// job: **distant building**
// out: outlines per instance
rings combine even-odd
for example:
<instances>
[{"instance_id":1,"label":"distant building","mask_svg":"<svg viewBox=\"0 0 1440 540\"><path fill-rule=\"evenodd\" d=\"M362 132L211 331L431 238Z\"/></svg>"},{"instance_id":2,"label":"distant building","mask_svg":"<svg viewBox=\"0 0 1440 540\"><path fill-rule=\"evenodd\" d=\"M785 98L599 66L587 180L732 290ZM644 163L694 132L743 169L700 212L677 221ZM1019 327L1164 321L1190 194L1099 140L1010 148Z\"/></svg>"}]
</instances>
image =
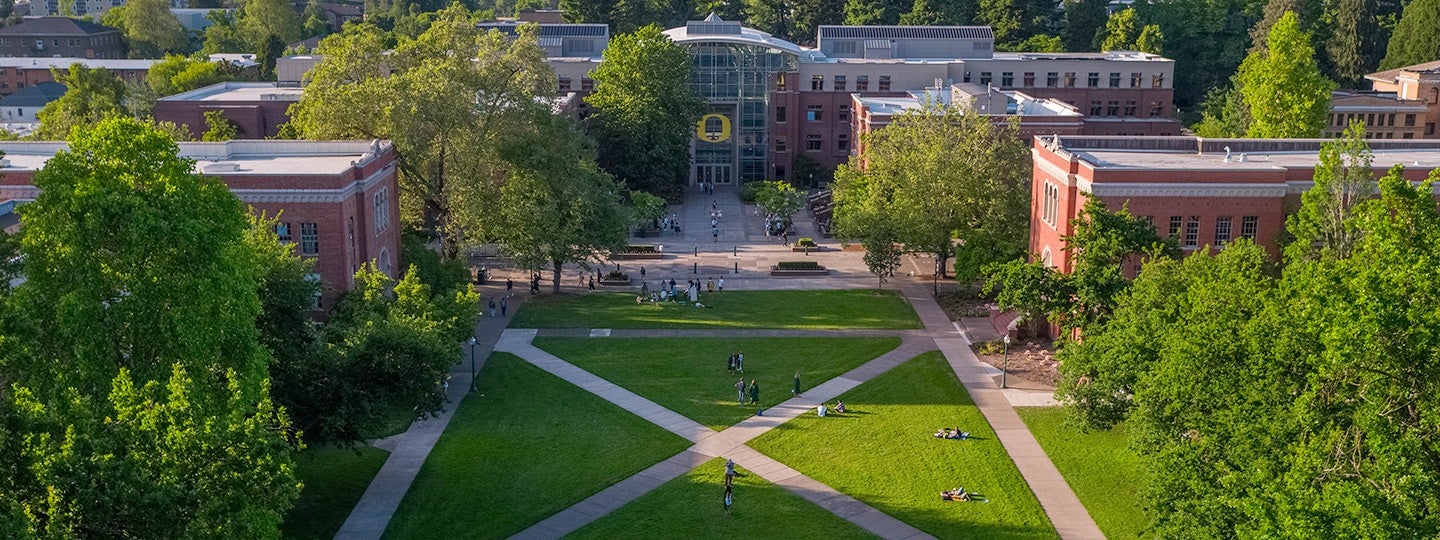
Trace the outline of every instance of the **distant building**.
<instances>
[{"instance_id":1,"label":"distant building","mask_svg":"<svg viewBox=\"0 0 1440 540\"><path fill-rule=\"evenodd\" d=\"M1393 92L1357 91L1347 92L1337 91L1332 93L1329 116L1322 136L1329 138L1339 137L1351 123L1357 121L1365 125L1367 139L1418 139L1425 138L1422 119L1430 112L1424 101L1416 99L1403 99Z\"/></svg>"},{"instance_id":2,"label":"distant building","mask_svg":"<svg viewBox=\"0 0 1440 540\"><path fill-rule=\"evenodd\" d=\"M1286 217L1300 207L1300 195L1312 186L1319 149L1326 139L1206 139L1195 137L1111 137L1059 135L1034 138L1030 251L1038 260L1064 273L1073 270L1072 255L1065 250L1064 237L1075 233L1073 222L1089 198L1098 197L1112 212L1127 204L1130 213L1153 223L1160 235L1174 238L1184 251L1193 251L1206 246L1221 248L1234 239L1246 237L1265 247L1273 257L1279 254L1277 241ZM1395 164L1405 165L1405 178L1420 182L1440 165L1440 141L1372 140L1373 168L1377 177Z\"/></svg>"},{"instance_id":3,"label":"distant building","mask_svg":"<svg viewBox=\"0 0 1440 540\"><path fill-rule=\"evenodd\" d=\"M1421 129L1421 138L1440 138L1436 126L1440 124L1440 60L1371 74L1365 77L1371 81L1372 89L1378 92L1394 92L1398 99L1420 101L1428 109L1427 113L1417 118L1416 123Z\"/></svg>"},{"instance_id":4,"label":"distant building","mask_svg":"<svg viewBox=\"0 0 1440 540\"><path fill-rule=\"evenodd\" d=\"M179 142L180 155L196 161L195 172L220 178L241 201L257 212L282 219L276 231L282 241L294 244L299 256L316 260L314 277L326 285L316 307L329 308L342 293L354 287L353 274L364 263L374 261L379 270L392 277L396 276L399 252L399 217L394 145L388 141L305 141L241 140L215 143ZM40 191L32 186L33 173L65 145L57 142L0 142L0 174L0 201L33 201ZM8 223L0 208L0 225Z\"/></svg>"},{"instance_id":5,"label":"distant building","mask_svg":"<svg viewBox=\"0 0 1440 540\"><path fill-rule=\"evenodd\" d=\"M124 5L125 0L73 0L69 8L71 15L79 17L93 17L97 20L111 9ZM30 3L32 16L52 16L61 15L62 4L69 0L32 0Z\"/></svg>"},{"instance_id":6,"label":"distant building","mask_svg":"<svg viewBox=\"0 0 1440 540\"><path fill-rule=\"evenodd\" d=\"M329 23L334 31L338 32L342 30L345 23L352 21L358 22L363 21L364 16L363 7L359 5L334 3L319 3L320 13Z\"/></svg>"},{"instance_id":7,"label":"distant building","mask_svg":"<svg viewBox=\"0 0 1440 540\"><path fill-rule=\"evenodd\" d=\"M208 130L204 117L207 111L220 111L240 130L240 138L268 138L278 134L279 127L288 120L288 107L300 99L303 90L295 86L283 86L278 83L252 82L223 82L191 91L160 98L155 101L153 112L156 120L172 122L188 127L193 136L198 137Z\"/></svg>"},{"instance_id":8,"label":"distant building","mask_svg":"<svg viewBox=\"0 0 1440 540\"><path fill-rule=\"evenodd\" d=\"M53 82L52 68L65 71L73 64L78 63L90 68L104 68L114 73L122 79L131 82L144 81L151 66L160 61L155 59L110 59L64 58L47 57L43 58L0 58L0 96L7 95L43 82Z\"/></svg>"},{"instance_id":9,"label":"distant building","mask_svg":"<svg viewBox=\"0 0 1440 540\"><path fill-rule=\"evenodd\" d=\"M185 29L191 32L202 32L207 28L213 24L209 16L213 12L228 12L233 10L225 9L195 8L182 8L173 8L170 10Z\"/></svg>"},{"instance_id":10,"label":"distant building","mask_svg":"<svg viewBox=\"0 0 1440 540\"><path fill-rule=\"evenodd\" d=\"M4 97L0 99L0 121L4 121L3 128L7 131L22 136L30 134L38 124L37 112L47 104L63 96L68 89L63 85L53 82L41 82Z\"/></svg>"},{"instance_id":11,"label":"distant building","mask_svg":"<svg viewBox=\"0 0 1440 540\"><path fill-rule=\"evenodd\" d=\"M306 54L281 57L276 60L276 77L278 82L285 84L300 84L307 72L320 62L323 57L317 54Z\"/></svg>"},{"instance_id":12,"label":"distant building","mask_svg":"<svg viewBox=\"0 0 1440 540\"><path fill-rule=\"evenodd\" d=\"M909 109L915 109L930 104L948 105L955 104L974 109L980 115L990 117L995 124L1006 124L1012 119L1018 120L1019 135L1027 141L1039 134L1086 134L1086 117L1074 107L1059 100L1034 98L1022 92L983 87L972 83L957 83L947 88L932 87L919 92L909 92L905 97L878 97L873 94L851 93L851 110L855 111L850 134L837 136L837 150L850 150L853 156L863 152L861 145L866 134L890 124L893 117Z\"/></svg>"},{"instance_id":13,"label":"distant building","mask_svg":"<svg viewBox=\"0 0 1440 540\"><path fill-rule=\"evenodd\" d=\"M16 25L0 29L0 57L69 57L93 59L119 59L125 57L125 46L119 30L82 20L63 17L42 17L26 20Z\"/></svg>"}]
</instances>

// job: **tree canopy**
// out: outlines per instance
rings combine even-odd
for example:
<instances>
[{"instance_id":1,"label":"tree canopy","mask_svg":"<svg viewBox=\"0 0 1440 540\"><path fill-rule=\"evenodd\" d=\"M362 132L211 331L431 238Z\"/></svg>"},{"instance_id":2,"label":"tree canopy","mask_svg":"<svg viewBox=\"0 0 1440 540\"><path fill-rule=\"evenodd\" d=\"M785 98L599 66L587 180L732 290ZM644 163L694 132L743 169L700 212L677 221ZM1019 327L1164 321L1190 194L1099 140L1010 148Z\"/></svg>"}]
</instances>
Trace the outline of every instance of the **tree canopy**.
<instances>
[{"instance_id":1,"label":"tree canopy","mask_svg":"<svg viewBox=\"0 0 1440 540\"><path fill-rule=\"evenodd\" d=\"M35 133L35 137L44 140L65 140L74 127L93 125L104 119L129 115L123 105L127 92L125 84L112 72L104 68L90 68L78 63L72 65L65 71L52 68L52 78L67 87L66 93L59 98L45 105L37 114L40 124Z\"/></svg>"},{"instance_id":2,"label":"tree canopy","mask_svg":"<svg viewBox=\"0 0 1440 540\"><path fill-rule=\"evenodd\" d=\"M286 415L270 403L266 375L267 354L258 341L255 323L259 310L256 265L243 237L247 225L243 207L217 179L198 176L167 135L134 119L108 119L72 132L68 149L57 152L33 178L40 195L21 210L25 281L5 301L5 324L0 331L0 378L12 385L0 394L0 471L0 529L8 536L106 537L277 537L279 521L300 491L289 452L293 441Z\"/></svg>"},{"instance_id":3,"label":"tree canopy","mask_svg":"<svg viewBox=\"0 0 1440 540\"><path fill-rule=\"evenodd\" d=\"M690 146L696 123L705 106L692 88L692 61L685 48L672 42L653 24L633 33L614 37L603 53L604 59L591 75L595 82L595 91L586 98L593 111L588 121L589 131L605 151L599 157L600 166L631 189L667 196L676 196L689 176Z\"/></svg>"},{"instance_id":4,"label":"tree canopy","mask_svg":"<svg viewBox=\"0 0 1440 540\"><path fill-rule=\"evenodd\" d=\"M1236 76L1241 98L1251 118L1245 136L1260 138L1298 138L1317 137L1327 122L1331 93L1336 86L1319 70L1308 34L1300 30L1297 15L1288 11L1268 33L1267 49L1249 54Z\"/></svg>"},{"instance_id":5,"label":"tree canopy","mask_svg":"<svg viewBox=\"0 0 1440 540\"><path fill-rule=\"evenodd\" d=\"M1434 61L1440 57L1440 0L1412 0L1406 6L1389 40L1384 58L1380 65L1380 69L1391 69Z\"/></svg>"}]
</instances>

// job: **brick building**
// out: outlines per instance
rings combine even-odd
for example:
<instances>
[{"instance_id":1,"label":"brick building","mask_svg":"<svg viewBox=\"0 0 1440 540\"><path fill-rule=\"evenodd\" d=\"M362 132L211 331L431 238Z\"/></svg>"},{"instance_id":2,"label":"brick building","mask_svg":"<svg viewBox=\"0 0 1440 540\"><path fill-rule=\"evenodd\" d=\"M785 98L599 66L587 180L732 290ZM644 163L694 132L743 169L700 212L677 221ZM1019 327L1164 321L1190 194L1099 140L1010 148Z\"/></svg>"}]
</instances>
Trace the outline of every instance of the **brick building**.
<instances>
[{"instance_id":1,"label":"brick building","mask_svg":"<svg viewBox=\"0 0 1440 540\"><path fill-rule=\"evenodd\" d=\"M928 87L967 84L1024 94L1028 99L1060 101L1086 116L1086 132L1121 135L1172 135L1180 132L1173 105L1173 61L1155 55L1128 51L1096 53L995 53L992 30L985 27L819 26L816 48L806 48L713 16L664 33L690 50L696 67L695 89L709 102L709 113L697 129L697 135L691 181L706 180L721 184L762 179L792 179L795 157L804 154L819 165L824 175L849 158L855 137L853 93L871 98L905 98Z\"/></svg>"},{"instance_id":2,"label":"brick building","mask_svg":"<svg viewBox=\"0 0 1440 540\"><path fill-rule=\"evenodd\" d=\"M188 127L192 135L198 139L208 128L204 118L206 112L219 111L239 129L240 138L269 138L278 134L279 127L288 120L288 107L300 99L303 91L298 86L282 85L278 83L254 82L224 82L194 90L157 99L154 105L153 114L157 120L173 122Z\"/></svg>"},{"instance_id":3,"label":"brick building","mask_svg":"<svg viewBox=\"0 0 1440 540\"><path fill-rule=\"evenodd\" d=\"M1339 136L1353 121L1365 124L1367 139L1431 139L1440 138L1436 128L1440 123L1440 61L1399 68L1367 75L1372 90L1338 91L1333 93L1328 121L1322 135L1328 137Z\"/></svg>"},{"instance_id":4,"label":"brick building","mask_svg":"<svg viewBox=\"0 0 1440 540\"><path fill-rule=\"evenodd\" d=\"M1074 232L1070 221L1078 216L1089 197L1098 197L1113 211L1128 203L1129 213L1152 221L1160 234L1172 237L1187 252L1206 246L1221 247L1234 238L1249 237L1278 257L1277 235L1283 230L1285 217L1298 209L1302 192L1313 185L1313 175L1323 139L1205 139L1194 137L1111 137L1059 135L1034 138L1030 253L1062 272L1070 272L1073 264L1061 238ZM1377 178L1393 165L1404 164L1406 178L1419 182L1440 165L1440 141L1371 140Z\"/></svg>"},{"instance_id":5,"label":"brick building","mask_svg":"<svg viewBox=\"0 0 1440 540\"><path fill-rule=\"evenodd\" d=\"M241 201L256 211L282 219L277 232L283 241L294 243L300 256L315 259L315 277L326 285L318 306L328 309L343 292L353 287L353 273L364 263L374 260L381 271L395 277L399 253L399 223L394 146L388 141L317 141L241 140L215 143L179 142L180 155L196 161L196 172L220 178ZM34 172L65 145L57 142L0 142L4 157L0 162L0 201L8 200L32 201L39 191L30 184Z\"/></svg>"},{"instance_id":6,"label":"brick building","mask_svg":"<svg viewBox=\"0 0 1440 540\"><path fill-rule=\"evenodd\" d=\"M30 19L10 27L0 28L0 57L69 57L93 59L120 59L125 57L125 45L119 30L80 19L64 17L41 17Z\"/></svg>"},{"instance_id":7,"label":"brick building","mask_svg":"<svg viewBox=\"0 0 1440 540\"><path fill-rule=\"evenodd\" d=\"M143 82L151 66L160 61L156 59L97 59L66 57L28 58L10 58L0 57L0 96L4 96L43 82L55 82L51 69L64 71L74 64L80 64L90 68L105 68L128 82Z\"/></svg>"}]
</instances>

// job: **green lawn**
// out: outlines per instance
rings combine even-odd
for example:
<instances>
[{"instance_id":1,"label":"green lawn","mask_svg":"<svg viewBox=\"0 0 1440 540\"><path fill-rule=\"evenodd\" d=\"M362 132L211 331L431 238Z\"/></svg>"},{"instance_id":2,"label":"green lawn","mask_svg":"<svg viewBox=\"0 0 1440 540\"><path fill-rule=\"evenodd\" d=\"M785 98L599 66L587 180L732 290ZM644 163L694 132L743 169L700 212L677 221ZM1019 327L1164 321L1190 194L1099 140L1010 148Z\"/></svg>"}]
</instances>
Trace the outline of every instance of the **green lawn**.
<instances>
[{"instance_id":1,"label":"green lawn","mask_svg":"<svg viewBox=\"0 0 1440 540\"><path fill-rule=\"evenodd\" d=\"M386 451L374 447L340 448L329 446L310 447L296 455L298 474L304 485L298 501L288 513L282 527L283 537L297 539L332 539L389 455Z\"/></svg>"},{"instance_id":2,"label":"green lawn","mask_svg":"<svg viewBox=\"0 0 1440 540\"><path fill-rule=\"evenodd\" d=\"M738 467L732 497L733 504L728 516L723 509L723 460L715 459L679 478L673 480L571 535L566 538L689 539L720 539L731 540L756 538L827 539L874 538L868 532L801 498Z\"/></svg>"},{"instance_id":3,"label":"green lawn","mask_svg":"<svg viewBox=\"0 0 1440 540\"><path fill-rule=\"evenodd\" d=\"M756 439L750 446L827 485L940 538L1053 538L1058 537L1035 497L983 417L939 352L928 352L841 396L850 412L821 418L814 415L803 415ZM947 502L939 500L939 492L959 486L983 495L988 502ZM958 427L973 434L971 440L943 440L930 436L942 426Z\"/></svg>"},{"instance_id":4,"label":"green lawn","mask_svg":"<svg viewBox=\"0 0 1440 540\"><path fill-rule=\"evenodd\" d=\"M510 325L515 328L698 328L826 329L847 328L874 329L922 329L920 320L908 303L894 291L854 290L837 290L732 291L702 295L700 301L706 308L677 303L636 305L634 293L596 293L580 295L569 294L542 296L525 302Z\"/></svg>"},{"instance_id":5,"label":"green lawn","mask_svg":"<svg viewBox=\"0 0 1440 540\"><path fill-rule=\"evenodd\" d=\"M496 352L488 360L480 376L480 388L463 401L408 492L386 531L386 538L504 538L688 447L691 443L511 355Z\"/></svg>"},{"instance_id":6,"label":"green lawn","mask_svg":"<svg viewBox=\"0 0 1440 540\"><path fill-rule=\"evenodd\" d=\"M536 338L533 343L540 348L691 419L715 429L732 425L754 414L756 407L737 404L735 385L739 377L727 371L728 356L737 351L744 352L744 377L758 381L762 406L772 406L790 398L794 374L801 373L802 390L818 385L899 346L901 339L894 337L854 338Z\"/></svg>"},{"instance_id":7,"label":"green lawn","mask_svg":"<svg viewBox=\"0 0 1440 540\"><path fill-rule=\"evenodd\" d=\"M1138 500L1144 480L1144 465L1140 458L1130 447L1123 425L1108 431L1085 431L1065 423L1064 409L1053 408L1021 408L1016 410L1103 532L1111 539L1138 538L1149 523L1149 517Z\"/></svg>"}]
</instances>

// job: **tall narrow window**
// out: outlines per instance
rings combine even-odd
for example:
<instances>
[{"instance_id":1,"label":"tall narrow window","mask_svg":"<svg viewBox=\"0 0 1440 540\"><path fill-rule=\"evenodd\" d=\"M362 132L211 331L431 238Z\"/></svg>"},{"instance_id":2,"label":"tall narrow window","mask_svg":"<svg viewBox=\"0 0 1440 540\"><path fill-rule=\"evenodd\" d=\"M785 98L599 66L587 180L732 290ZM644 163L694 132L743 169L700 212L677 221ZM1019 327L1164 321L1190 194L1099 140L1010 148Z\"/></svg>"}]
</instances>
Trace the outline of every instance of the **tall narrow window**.
<instances>
[{"instance_id":1,"label":"tall narrow window","mask_svg":"<svg viewBox=\"0 0 1440 540\"><path fill-rule=\"evenodd\" d=\"M1073 72L1066 72L1064 75L1064 87L1075 87L1076 83L1076 74Z\"/></svg>"},{"instance_id":2,"label":"tall narrow window","mask_svg":"<svg viewBox=\"0 0 1440 540\"><path fill-rule=\"evenodd\" d=\"M1143 78L1143 74L1139 72L1131 72L1131 88L1140 88Z\"/></svg>"},{"instance_id":3,"label":"tall narrow window","mask_svg":"<svg viewBox=\"0 0 1440 540\"><path fill-rule=\"evenodd\" d=\"M1013 87L1013 72L1002 72L1001 81L1001 87Z\"/></svg>"},{"instance_id":4,"label":"tall narrow window","mask_svg":"<svg viewBox=\"0 0 1440 540\"><path fill-rule=\"evenodd\" d=\"M1163 107L1162 102L1158 101L1152 101L1150 105L1150 117L1159 117L1163 115Z\"/></svg>"},{"instance_id":5,"label":"tall narrow window","mask_svg":"<svg viewBox=\"0 0 1440 540\"><path fill-rule=\"evenodd\" d=\"M1109 72L1109 87L1116 88L1121 87L1121 73L1117 72Z\"/></svg>"},{"instance_id":6,"label":"tall narrow window","mask_svg":"<svg viewBox=\"0 0 1440 540\"><path fill-rule=\"evenodd\" d=\"M1181 216L1171 216L1169 220L1168 235L1169 237L1174 238L1178 236L1181 229L1183 217Z\"/></svg>"},{"instance_id":7,"label":"tall narrow window","mask_svg":"<svg viewBox=\"0 0 1440 540\"><path fill-rule=\"evenodd\" d=\"M775 137L775 152L780 153L787 152L787 140L783 137Z\"/></svg>"},{"instance_id":8,"label":"tall narrow window","mask_svg":"<svg viewBox=\"0 0 1440 540\"><path fill-rule=\"evenodd\" d=\"M1152 88L1163 88L1164 84L1165 76L1163 73L1155 73L1152 77Z\"/></svg>"},{"instance_id":9,"label":"tall narrow window","mask_svg":"<svg viewBox=\"0 0 1440 540\"><path fill-rule=\"evenodd\" d=\"M571 85L572 83L570 77L560 77L557 79L558 83L558 91L563 93L564 92L569 92L571 89Z\"/></svg>"},{"instance_id":10,"label":"tall narrow window","mask_svg":"<svg viewBox=\"0 0 1440 540\"><path fill-rule=\"evenodd\" d=\"M1244 238L1254 239L1258 234L1258 216L1244 216L1242 220L1240 236Z\"/></svg>"},{"instance_id":11,"label":"tall narrow window","mask_svg":"<svg viewBox=\"0 0 1440 540\"><path fill-rule=\"evenodd\" d=\"M1185 225L1184 246L1189 247L1197 246L1199 234L1199 217L1195 216L1190 216Z\"/></svg>"},{"instance_id":12,"label":"tall narrow window","mask_svg":"<svg viewBox=\"0 0 1440 540\"><path fill-rule=\"evenodd\" d=\"M1035 85L1036 77L1034 72L1024 72L1022 79L1022 85L1025 87L1032 87Z\"/></svg>"},{"instance_id":13,"label":"tall narrow window","mask_svg":"<svg viewBox=\"0 0 1440 540\"><path fill-rule=\"evenodd\" d=\"M301 254L309 256L318 255L319 251L318 234L318 224L307 222L301 222Z\"/></svg>"},{"instance_id":14,"label":"tall narrow window","mask_svg":"<svg viewBox=\"0 0 1440 540\"><path fill-rule=\"evenodd\" d=\"M1231 230L1232 218L1229 216L1222 216L1216 218L1215 241L1215 246L1220 247L1225 245L1231 240Z\"/></svg>"},{"instance_id":15,"label":"tall narrow window","mask_svg":"<svg viewBox=\"0 0 1440 540\"><path fill-rule=\"evenodd\" d=\"M882 92L887 92L891 91L891 77L887 75L879 76L878 85L878 90Z\"/></svg>"},{"instance_id":16,"label":"tall narrow window","mask_svg":"<svg viewBox=\"0 0 1440 540\"><path fill-rule=\"evenodd\" d=\"M1058 188L1047 181L1044 186L1044 197L1042 218L1045 222L1053 227L1057 225L1058 221Z\"/></svg>"},{"instance_id":17,"label":"tall narrow window","mask_svg":"<svg viewBox=\"0 0 1440 540\"><path fill-rule=\"evenodd\" d=\"M1090 110L1090 116L1100 116L1103 112L1103 103L1100 101L1091 101Z\"/></svg>"},{"instance_id":18,"label":"tall narrow window","mask_svg":"<svg viewBox=\"0 0 1440 540\"><path fill-rule=\"evenodd\" d=\"M782 92L786 91L786 76L783 72L776 75L776 84L775 82L776 91Z\"/></svg>"},{"instance_id":19,"label":"tall narrow window","mask_svg":"<svg viewBox=\"0 0 1440 540\"><path fill-rule=\"evenodd\" d=\"M824 75L812 75L812 91L823 91L824 87Z\"/></svg>"},{"instance_id":20,"label":"tall narrow window","mask_svg":"<svg viewBox=\"0 0 1440 540\"><path fill-rule=\"evenodd\" d=\"M1137 108L1137 102L1132 100L1126 102L1124 110L1124 115L1130 117L1136 116Z\"/></svg>"},{"instance_id":21,"label":"tall narrow window","mask_svg":"<svg viewBox=\"0 0 1440 540\"><path fill-rule=\"evenodd\" d=\"M1107 105L1107 116L1119 116L1119 101L1109 101Z\"/></svg>"},{"instance_id":22,"label":"tall narrow window","mask_svg":"<svg viewBox=\"0 0 1440 540\"><path fill-rule=\"evenodd\" d=\"M1092 87L1099 87L1100 73L1096 72L1089 72L1087 79L1087 86Z\"/></svg>"},{"instance_id":23,"label":"tall narrow window","mask_svg":"<svg viewBox=\"0 0 1440 540\"><path fill-rule=\"evenodd\" d=\"M388 201L388 188L382 188L375 193L373 197L373 213L375 221L375 231L377 235L387 229L390 222L390 207Z\"/></svg>"},{"instance_id":24,"label":"tall narrow window","mask_svg":"<svg viewBox=\"0 0 1440 540\"><path fill-rule=\"evenodd\" d=\"M839 121L849 121L850 117L850 105L839 105L838 118Z\"/></svg>"},{"instance_id":25,"label":"tall narrow window","mask_svg":"<svg viewBox=\"0 0 1440 540\"><path fill-rule=\"evenodd\" d=\"M868 91L869 87L868 80L868 76L864 75L859 75L856 79L856 91L863 92Z\"/></svg>"},{"instance_id":26,"label":"tall narrow window","mask_svg":"<svg viewBox=\"0 0 1440 540\"><path fill-rule=\"evenodd\" d=\"M850 135L846 133L842 133L837 135L837 150L844 151L850 151Z\"/></svg>"},{"instance_id":27,"label":"tall narrow window","mask_svg":"<svg viewBox=\"0 0 1440 540\"><path fill-rule=\"evenodd\" d=\"M777 106L775 110L775 119L776 123L785 123L787 120L787 108L784 106Z\"/></svg>"},{"instance_id":28,"label":"tall narrow window","mask_svg":"<svg viewBox=\"0 0 1440 540\"><path fill-rule=\"evenodd\" d=\"M1058 82L1059 78L1059 72L1048 72L1046 80L1047 84L1045 85L1048 87L1055 87L1059 86Z\"/></svg>"},{"instance_id":29,"label":"tall narrow window","mask_svg":"<svg viewBox=\"0 0 1440 540\"><path fill-rule=\"evenodd\" d=\"M841 92L846 91L847 87L847 77L844 75L835 75L833 84L834 86L834 91Z\"/></svg>"},{"instance_id":30,"label":"tall narrow window","mask_svg":"<svg viewBox=\"0 0 1440 540\"><path fill-rule=\"evenodd\" d=\"M981 72L979 82L979 84L984 85L988 85L992 83L993 79L991 72Z\"/></svg>"},{"instance_id":31,"label":"tall narrow window","mask_svg":"<svg viewBox=\"0 0 1440 540\"><path fill-rule=\"evenodd\" d=\"M289 223L285 222L278 222L275 227L275 231L279 241L287 244L292 242L292 235Z\"/></svg>"}]
</instances>

